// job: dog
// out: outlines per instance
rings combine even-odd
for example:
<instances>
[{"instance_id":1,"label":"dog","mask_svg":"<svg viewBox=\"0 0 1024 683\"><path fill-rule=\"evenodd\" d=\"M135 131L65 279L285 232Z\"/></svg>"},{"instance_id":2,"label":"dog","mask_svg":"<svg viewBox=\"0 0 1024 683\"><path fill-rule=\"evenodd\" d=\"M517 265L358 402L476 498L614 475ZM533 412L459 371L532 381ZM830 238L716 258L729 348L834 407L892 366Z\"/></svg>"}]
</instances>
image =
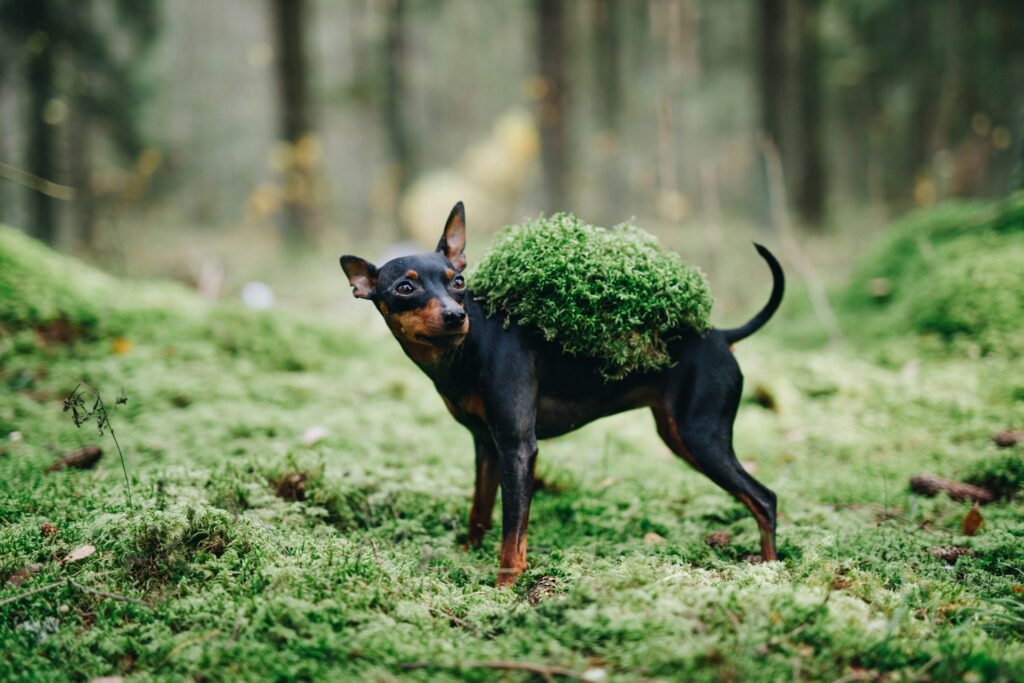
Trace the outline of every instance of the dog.
<instances>
[{"instance_id":1,"label":"dog","mask_svg":"<svg viewBox=\"0 0 1024 683\"><path fill-rule=\"evenodd\" d=\"M735 329L679 330L667 343L673 366L655 371L635 372L619 380L605 381L596 359L566 355L557 343L546 341L536 330L515 324L501 315L488 316L469 290L464 278L466 230L464 207L460 201L451 211L435 252L396 258L379 267L361 258L345 254L339 260L355 297L372 301L408 357L432 380L451 415L471 433L475 443L476 482L469 519L468 546L477 548L492 525L492 514L499 485L502 493L502 538L497 586L512 586L527 567L527 532L539 440L563 435L601 417L640 407L651 408L662 441L675 453L750 509L759 528L762 561L776 560L776 495L744 470L732 448L732 431L742 390L742 375L730 347L760 329L778 309L784 293L784 274L777 260L763 245L754 245L770 269L774 282L767 305L748 322Z\"/></svg>"}]
</instances>

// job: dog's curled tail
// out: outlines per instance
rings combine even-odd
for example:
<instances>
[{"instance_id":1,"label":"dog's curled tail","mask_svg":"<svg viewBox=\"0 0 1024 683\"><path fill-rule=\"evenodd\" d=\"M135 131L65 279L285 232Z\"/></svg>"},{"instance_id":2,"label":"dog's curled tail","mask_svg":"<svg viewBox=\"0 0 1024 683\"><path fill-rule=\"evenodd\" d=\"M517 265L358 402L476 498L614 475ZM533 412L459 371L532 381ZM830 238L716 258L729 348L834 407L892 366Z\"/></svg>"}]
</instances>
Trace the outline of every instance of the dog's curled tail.
<instances>
[{"instance_id":1,"label":"dog's curled tail","mask_svg":"<svg viewBox=\"0 0 1024 683\"><path fill-rule=\"evenodd\" d=\"M782 301L785 287L785 279L783 271L778 261L767 248L760 244L753 243L758 252L767 263L773 276L773 287L767 304L753 318L743 325L736 328L721 330L726 340L730 345L752 335L768 322L777 310Z\"/></svg>"}]
</instances>

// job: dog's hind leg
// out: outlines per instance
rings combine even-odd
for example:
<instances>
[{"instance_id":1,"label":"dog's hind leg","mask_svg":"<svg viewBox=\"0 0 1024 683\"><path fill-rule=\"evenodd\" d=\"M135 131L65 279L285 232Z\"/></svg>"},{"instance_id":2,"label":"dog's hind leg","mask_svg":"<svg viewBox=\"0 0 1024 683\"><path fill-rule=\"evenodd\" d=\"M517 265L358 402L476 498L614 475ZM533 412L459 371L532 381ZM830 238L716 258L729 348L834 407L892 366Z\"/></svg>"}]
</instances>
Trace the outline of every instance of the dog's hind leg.
<instances>
[{"instance_id":1,"label":"dog's hind leg","mask_svg":"<svg viewBox=\"0 0 1024 683\"><path fill-rule=\"evenodd\" d=\"M712 378L698 378L689 391L667 396L653 408L659 434L670 449L749 508L759 527L762 560L767 561L776 560L776 495L745 471L735 455L732 445L732 427L739 400L742 378L734 362L725 368L734 370L734 377L723 375L723 369L720 365Z\"/></svg>"}]
</instances>

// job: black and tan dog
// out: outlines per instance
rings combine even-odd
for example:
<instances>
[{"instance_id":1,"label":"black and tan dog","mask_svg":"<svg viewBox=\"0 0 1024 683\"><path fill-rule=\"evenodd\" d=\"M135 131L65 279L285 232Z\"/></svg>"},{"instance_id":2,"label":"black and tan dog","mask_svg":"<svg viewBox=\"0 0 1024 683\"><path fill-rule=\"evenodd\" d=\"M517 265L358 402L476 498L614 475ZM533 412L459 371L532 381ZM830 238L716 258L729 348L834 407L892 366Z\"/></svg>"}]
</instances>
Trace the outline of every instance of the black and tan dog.
<instances>
[{"instance_id":1,"label":"black and tan dog","mask_svg":"<svg viewBox=\"0 0 1024 683\"><path fill-rule=\"evenodd\" d=\"M652 409L659 434L671 450L751 509L760 530L762 559L775 560L776 496L743 469L732 448L732 430L742 389L742 375L729 346L755 332L771 318L783 298L784 278L780 265L765 247L755 245L773 273L773 288L766 307L741 328L698 333L682 329L668 345L674 366L655 372L638 372L617 381L604 381L595 360L565 355L557 344L545 341L537 331L488 316L469 291L461 273L465 266L465 213L461 202L452 209L436 252L393 259L379 268L361 258L343 255L340 260L356 297L372 300L407 355L430 377L452 415L473 434L476 454L476 485L469 521L469 545L479 546L491 522L498 485L502 491L502 539L498 585L512 585L526 567L527 527L534 482L537 440L565 434L601 417L640 407Z\"/></svg>"}]
</instances>

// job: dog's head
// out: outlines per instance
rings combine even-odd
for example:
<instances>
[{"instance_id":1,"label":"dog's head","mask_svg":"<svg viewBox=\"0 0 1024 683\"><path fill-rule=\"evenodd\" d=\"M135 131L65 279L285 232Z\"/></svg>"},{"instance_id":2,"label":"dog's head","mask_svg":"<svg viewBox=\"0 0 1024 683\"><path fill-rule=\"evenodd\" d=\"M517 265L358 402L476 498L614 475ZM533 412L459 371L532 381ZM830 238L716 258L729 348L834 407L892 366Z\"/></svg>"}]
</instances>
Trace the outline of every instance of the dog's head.
<instances>
[{"instance_id":1,"label":"dog's head","mask_svg":"<svg viewBox=\"0 0 1024 683\"><path fill-rule=\"evenodd\" d=\"M468 334L470 322L464 307L466 284L461 272L465 267L465 216L463 204L459 202L452 208L435 252L392 259L379 268L364 259L349 255L341 256L340 262L356 298L370 299L383 316L391 331L411 356L418 361L433 362L444 352L458 347Z\"/></svg>"}]
</instances>

